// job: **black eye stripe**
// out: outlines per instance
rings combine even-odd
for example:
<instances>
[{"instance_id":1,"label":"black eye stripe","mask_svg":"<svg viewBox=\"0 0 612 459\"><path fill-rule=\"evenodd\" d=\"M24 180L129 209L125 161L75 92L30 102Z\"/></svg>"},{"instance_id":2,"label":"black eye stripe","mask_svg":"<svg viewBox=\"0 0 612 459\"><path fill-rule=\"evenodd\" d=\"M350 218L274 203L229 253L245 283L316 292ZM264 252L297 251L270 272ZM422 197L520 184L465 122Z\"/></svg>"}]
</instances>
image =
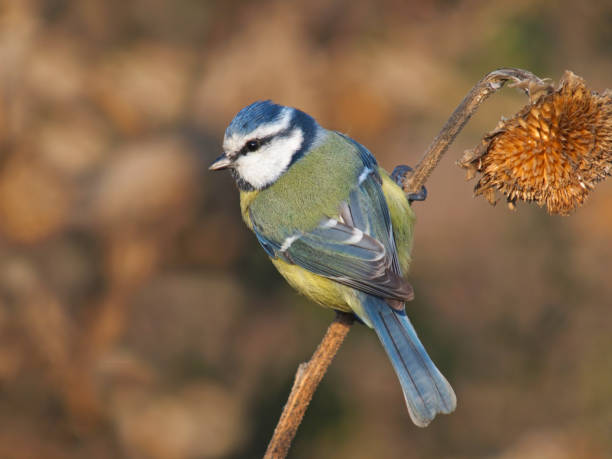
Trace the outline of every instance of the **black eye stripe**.
<instances>
[{"instance_id":1,"label":"black eye stripe","mask_svg":"<svg viewBox=\"0 0 612 459\"><path fill-rule=\"evenodd\" d=\"M251 139L247 140L239 152L237 156L239 156L256 151L273 140L273 139L286 137L290 136L293 131L294 127L290 125L289 127L275 134L260 138ZM254 149L249 149L249 142L258 142L258 147Z\"/></svg>"},{"instance_id":2,"label":"black eye stripe","mask_svg":"<svg viewBox=\"0 0 612 459\"><path fill-rule=\"evenodd\" d=\"M251 139L246 141L244 145L239 152L239 155L243 155L252 152L256 151L263 146L267 144L274 138L279 136L279 134L275 134L275 135L257 139ZM255 145L250 146L251 142L256 142L256 146L257 147L253 148Z\"/></svg>"}]
</instances>

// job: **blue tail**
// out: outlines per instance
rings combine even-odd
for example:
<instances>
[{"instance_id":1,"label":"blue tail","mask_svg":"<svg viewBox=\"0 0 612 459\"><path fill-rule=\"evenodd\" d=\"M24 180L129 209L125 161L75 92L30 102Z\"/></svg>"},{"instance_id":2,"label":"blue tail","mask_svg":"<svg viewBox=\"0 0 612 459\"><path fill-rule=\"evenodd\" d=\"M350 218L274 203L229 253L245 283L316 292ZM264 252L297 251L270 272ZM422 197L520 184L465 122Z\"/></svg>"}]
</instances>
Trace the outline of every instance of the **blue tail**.
<instances>
[{"instance_id":1,"label":"blue tail","mask_svg":"<svg viewBox=\"0 0 612 459\"><path fill-rule=\"evenodd\" d=\"M418 427L425 427L433 420L437 413L447 414L455 410L456 404L456 396L449 383L436 367L424 348L406 314L393 309L386 303L382 299L368 295L364 308L389 357L401 384L405 399L411 419Z\"/></svg>"}]
</instances>

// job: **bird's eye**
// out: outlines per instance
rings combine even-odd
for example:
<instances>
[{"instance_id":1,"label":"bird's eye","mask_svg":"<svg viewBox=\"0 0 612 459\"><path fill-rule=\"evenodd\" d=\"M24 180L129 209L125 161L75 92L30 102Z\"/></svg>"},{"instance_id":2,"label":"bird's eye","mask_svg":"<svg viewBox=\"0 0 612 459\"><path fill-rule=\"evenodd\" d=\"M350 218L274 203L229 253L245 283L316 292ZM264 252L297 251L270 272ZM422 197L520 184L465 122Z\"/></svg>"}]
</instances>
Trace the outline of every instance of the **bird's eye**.
<instances>
[{"instance_id":1,"label":"bird's eye","mask_svg":"<svg viewBox=\"0 0 612 459\"><path fill-rule=\"evenodd\" d=\"M260 148L260 144L259 140L251 140L246 143L246 149L251 152L255 151Z\"/></svg>"}]
</instances>

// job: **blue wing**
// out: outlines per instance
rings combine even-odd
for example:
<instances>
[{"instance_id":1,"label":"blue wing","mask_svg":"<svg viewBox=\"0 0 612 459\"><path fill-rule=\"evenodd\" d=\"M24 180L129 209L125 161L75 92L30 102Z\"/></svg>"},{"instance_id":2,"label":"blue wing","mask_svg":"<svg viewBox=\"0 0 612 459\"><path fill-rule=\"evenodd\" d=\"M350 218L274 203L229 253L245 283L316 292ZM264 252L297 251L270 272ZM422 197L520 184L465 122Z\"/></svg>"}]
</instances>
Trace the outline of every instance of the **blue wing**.
<instances>
[{"instance_id":1,"label":"blue wing","mask_svg":"<svg viewBox=\"0 0 612 459\"><path fill-rule=\"evenodd\" d=\"M381 186L381 181L374 158L364 147L347 138L357 146L364 168L354 188L345 202L340 203L337 218L324 217L317 228L307 233L289 230L290 236L281 241L268 237L257 221L256 215L250 215L254 231L260 243L269 255L298 265L310 271L366 293L401 302L413 299L412 286L402 278L396 251L389 212Z\"/></svg>"}]
</instances>

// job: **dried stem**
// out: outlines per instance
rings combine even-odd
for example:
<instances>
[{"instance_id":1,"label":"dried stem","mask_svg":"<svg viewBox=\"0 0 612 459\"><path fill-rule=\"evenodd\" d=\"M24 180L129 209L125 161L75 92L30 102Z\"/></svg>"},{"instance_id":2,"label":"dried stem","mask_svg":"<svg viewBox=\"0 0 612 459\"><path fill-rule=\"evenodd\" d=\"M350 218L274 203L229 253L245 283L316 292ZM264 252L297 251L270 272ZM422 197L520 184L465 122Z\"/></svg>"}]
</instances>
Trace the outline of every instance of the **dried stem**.
<instances>
[{"instance_id":1,"label":"dried stem","mask_svg":"<svg viewBox=\"0 0 612 459\"><path fill-rule=\"evenodd\" d=\"M455 138L478 108L489 96L501 88L507 81L512 80L515 86L523 88L528 94L533 86L538 87L545 85L544 81L528 71L514 68L502 68L489 73L476 84L465 97L452 114L415 168L414 173L405 181L404 190L409 194L419 192L429 176Z\"/></svg>"},{"instance_id":2,"label":"dried stem","mask_svg":"<svg viewBox=\"0 0 612 459\"><path fill-rule=\"evenodd\" d=\"M326 333L309 362L300 364L297 371L292 389L275 430L264 457L268 459L285 458L288 452L294 437L312 397L317 387L338 350L349 331L354 319L352 314L337 312L336 317L328 328Z\"/></svg>"},{"instance_id":3,"label":"dried stem","mask_svg":"<svg viewBox=\"0 0 612 459\"><path fill-rule=\"evenodd\" d=\"M338 313L309 362L301 364L298 368L292 389L267 449L265 458L285 458L306 410L318 385L352 325L354 318L352 314ZM509 68L492 71L473 87L453 113L416 167L414 172L406 181L404 189L407 193L417 193L425 182L449 146L482 102L490 95L502 87L507 81L512 80L516 86L523 88L528 94L532 88L543 86L544 82L528 71L518 69Z\"/></svg>"}]
</instances>

